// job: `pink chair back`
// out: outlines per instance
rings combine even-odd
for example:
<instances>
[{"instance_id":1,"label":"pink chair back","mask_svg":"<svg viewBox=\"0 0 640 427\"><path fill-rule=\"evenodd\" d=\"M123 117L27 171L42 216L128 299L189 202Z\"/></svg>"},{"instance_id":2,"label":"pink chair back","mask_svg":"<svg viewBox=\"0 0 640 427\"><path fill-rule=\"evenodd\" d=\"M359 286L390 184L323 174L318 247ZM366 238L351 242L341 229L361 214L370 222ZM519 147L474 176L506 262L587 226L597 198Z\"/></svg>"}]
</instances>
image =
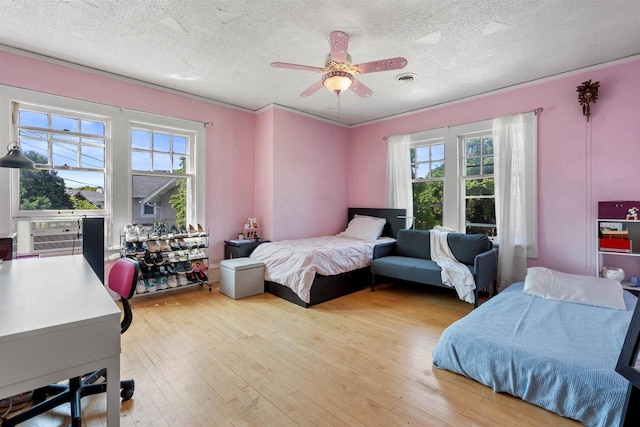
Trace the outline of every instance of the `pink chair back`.
<instances>
[{"instance_id":1,"label":"pink chair back","mask_svg":"<svg viewBox=\"0 0 640 427\"><path fill-rule=\"evenodd\" d=\"M138 276L138 269L139 267L137 261L129 258L121 258L114 263L109 273L108 280L108 287L125 299L130 299L134 294Z\"/></svg>"}]
</instances>

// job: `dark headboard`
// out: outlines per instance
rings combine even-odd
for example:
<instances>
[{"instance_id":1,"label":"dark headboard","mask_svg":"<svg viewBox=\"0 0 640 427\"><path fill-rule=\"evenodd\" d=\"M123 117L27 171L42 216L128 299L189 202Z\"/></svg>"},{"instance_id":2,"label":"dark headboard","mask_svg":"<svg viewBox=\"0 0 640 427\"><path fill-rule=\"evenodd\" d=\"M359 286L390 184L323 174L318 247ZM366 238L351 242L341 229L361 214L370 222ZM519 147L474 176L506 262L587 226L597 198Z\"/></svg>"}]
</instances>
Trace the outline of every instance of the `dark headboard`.
<instances>
[{"instance_id":1,"label":"dark headboard","mask_svg":"<svg viewBox=\"0 0 640 427\"><path fill-rule=\"evenodd\" d=\"M355 214L384 218L388 221L385 226L381 235L396 238L398 230L406 228L406 218L397 218L406 216L406 209L384 208L348 208L348 221L354 218Z\"/></svg>"}]
</instances>

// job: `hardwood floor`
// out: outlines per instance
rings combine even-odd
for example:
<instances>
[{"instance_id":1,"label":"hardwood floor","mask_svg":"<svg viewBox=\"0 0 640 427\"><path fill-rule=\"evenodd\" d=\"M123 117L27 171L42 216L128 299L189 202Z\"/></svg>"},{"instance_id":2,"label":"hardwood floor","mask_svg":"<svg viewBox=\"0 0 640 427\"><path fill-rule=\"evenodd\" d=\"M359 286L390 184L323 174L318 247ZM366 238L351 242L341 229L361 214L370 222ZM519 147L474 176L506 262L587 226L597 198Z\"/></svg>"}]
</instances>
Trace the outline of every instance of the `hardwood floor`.
<instances>
[{"instance_id":1,"label":"hardwood floor","mask_svg":"<svg viewBox=\"0 0 640 427\"><path fill-rule=\"evenodd\" d=\"M444 328L470 311L472 306L458 300L453 291L407 285L379 285L374 293L366 290L306 309L268 294L235 301L219 293L216 286L213 293L199 287L133 299L134 320L130 329L122 336L121 377L136 379L134 399L123 403L121 410L121 426L509 426L575 426L579 424L505 394L495 393L489 388L459 375L432 368L431 352ZM104 396L83 399L83 418L86 426L106 426ZM23 425L38 426L66 426L69 421L62 407Z\"/></svg>"}]
</instances>

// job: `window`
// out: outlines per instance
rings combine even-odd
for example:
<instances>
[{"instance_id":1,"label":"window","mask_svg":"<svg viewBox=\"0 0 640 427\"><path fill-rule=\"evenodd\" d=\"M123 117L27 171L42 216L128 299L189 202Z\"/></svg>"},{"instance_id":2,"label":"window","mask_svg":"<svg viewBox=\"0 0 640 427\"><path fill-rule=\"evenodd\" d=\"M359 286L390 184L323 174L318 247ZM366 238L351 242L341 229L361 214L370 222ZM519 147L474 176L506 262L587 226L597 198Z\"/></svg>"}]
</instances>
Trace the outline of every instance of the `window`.
<instances>
[{"instance_id":1,"label":"window","mask_svg":"<svg viewBox=\"0 0 640 427\"><path fill-rule=\"evenodd\" d=\"M496 200L494 174L494 152L493 119L461 125L423 131L409 135L411 143L410 156L412 179L415 228L429 229L436 225L440 225L466 233L480 233L496 237L500 231L497 227L496 214ZM525 146L525 171L527 218L534 218L527 222L527 236L533 236L527 247L527 256L537 257L537 221L536 158L537 127L534 112L525 114L526 132L532 142Z\"/></svg>"},{"instance_id":2,"label":"window","mask_svg":"<svg viewBox=\"0 0 640 427\"><path fill-rule=\"evenodd\" d=\"M17 222L26 223L42 221L77 221L80 216L105 216L105 241L107 249L117 250L121 243L120 234L126 224L134 222L151 223L155 220L177 221L182 217L187 224L203 223L205 200L204 125L200 122L131 110L12 87L0 85L0 129L12 130L11 134L21 145L24 154L35 160L37 170L8 169L2 173L10 179L0 180L0 200L9 200L10 215L0 215L0 229L21 230L24 236L17 241L28 242L29 227L19 227ZM144 189L142 193L131 194L134 189ZM30 252L26 246L17 249L22 252Z\"/></svg>"},{"instance_id":3,"label":"window","mask_svg":"<svg viewBox=\"0 0 640 427\"><path fill-rule=\"evenodd\" d=\"M410 151L412 185L413 191L414 229L430 229L437 225L442 225L443 217L443 208L445 165L445 146L443 138L435 141L421 141L412 143Z\"/></svg>"},{"instance_id":4,"label":"window","mask_svg":"<svg viewBox=\"0 0 640 427\"><path fill-rule=\"evenodd\" d=\"M188 174L190 163L190 148L194 137L193 133L177 129L138 123L132 123L130 127L132 178L133 223L152 224L158 222L164 223L168 226L174 223L178 228L188 225L187 214L189 207L188 193L187 189L191 187L192 175Z\"/></svg>"},{"instance_id":5,"label":"window","mask_svg":"<svg viewBox=\"0 0 640 427\"><path fill-rule=\"evenodd\" d=\"M463 200L463 208L464 216L463 221L466 234L486 234L490 236L497 236L494 182L493 175L494 171L493 140L491 132L487 132L469 135L460 136L462 171L461 177Z\"/></svg>"},{"instance_id":6,"label":"window","mask_svg":"<svg viewBox=\"0 0 640 427\"><path fill-rule=\"evenodd\" d=\"M184 173L186 168L187 151L189 144L191 138L187 135L173 132L169 130L160 130L147 127L145 128L134 126L131 130L131 158L132 170L137 171L159 172L172 173Z\"/></svg>"},{"instance_id":7,"label":"window","mask_svg":"<svg viewBox=\"0 0 640 427\"><path fill-rule=\"evenodd\" d=\"M36 165L37 170L21 170L19 182L19 211L54 211L105 210L104 190L105 186L106 157L105 150L109 142L110 122L107 118L76 112L26 104L19 104L17 118L17 131L19 142L25 156L33 160Z\"/></svg>"}]
</instances>

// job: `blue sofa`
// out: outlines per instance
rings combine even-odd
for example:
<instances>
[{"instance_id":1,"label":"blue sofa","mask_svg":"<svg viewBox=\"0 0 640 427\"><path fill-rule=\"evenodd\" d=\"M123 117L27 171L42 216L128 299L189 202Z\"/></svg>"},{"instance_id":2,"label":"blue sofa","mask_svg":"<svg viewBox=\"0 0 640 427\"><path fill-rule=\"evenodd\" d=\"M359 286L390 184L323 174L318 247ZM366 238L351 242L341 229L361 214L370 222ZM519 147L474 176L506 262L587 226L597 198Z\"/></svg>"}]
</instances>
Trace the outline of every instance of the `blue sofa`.
<instances>
[{"instance_id":1,"label":"blue sofa","mask_svg":"<svg viewBox=\"0 0 640 427\"><path fill-rule=\"evenodd\" d=\"M430 257L430 238L428 230L405 230L399 231L395 242L378 245L374 248L373 257L371 264L372 282L371 289L374 290L375 280L376 275L402 280L437 286L446 287L442 282L440 267ZM478 292L483 290L497 279L497 251L486 235L476 234L448 233L447 240L451 251L458 261L466 265L472 273L476 285L474 293L475 297L474 308L478 306Z\"/></svg>"}]
</instances>

